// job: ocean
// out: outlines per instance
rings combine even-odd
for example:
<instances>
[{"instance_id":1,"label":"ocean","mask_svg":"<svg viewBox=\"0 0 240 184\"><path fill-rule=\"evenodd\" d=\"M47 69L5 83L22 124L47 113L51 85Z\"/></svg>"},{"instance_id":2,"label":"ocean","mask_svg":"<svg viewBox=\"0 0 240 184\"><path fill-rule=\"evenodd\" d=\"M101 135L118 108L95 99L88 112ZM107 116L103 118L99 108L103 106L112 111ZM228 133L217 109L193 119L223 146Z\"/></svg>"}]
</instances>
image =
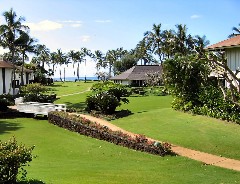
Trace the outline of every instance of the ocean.
<instances>
[{"instance_id":1,"label":"ocean","mask_svg":"<svg viewBox=\"0 0 240 184\"><path fill-rule=\"evenodd\" d=\"M65 77L65 81L74 81L78 79L77 77ZM90 81L94 80L98 80L98 77L86 77L86 80L92 80ZM54 81L61 81L60 78L53 78ZM84 81L85 79L85 77L79 77L79 80ZM63 76L62 79L63 80L64 80Z\"/></svg>"}]
</instances>

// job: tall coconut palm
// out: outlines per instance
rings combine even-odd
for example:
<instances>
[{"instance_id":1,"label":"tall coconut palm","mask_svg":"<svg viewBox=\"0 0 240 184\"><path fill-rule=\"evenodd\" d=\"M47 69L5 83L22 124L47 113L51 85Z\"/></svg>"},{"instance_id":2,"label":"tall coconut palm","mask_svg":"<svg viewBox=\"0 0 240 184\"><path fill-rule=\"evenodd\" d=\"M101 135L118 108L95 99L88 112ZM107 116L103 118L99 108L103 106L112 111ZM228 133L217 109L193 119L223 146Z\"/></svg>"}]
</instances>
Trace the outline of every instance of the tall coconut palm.
<instances>
[{"instance_id":1,"label":"tall coconut palm","mask_svg":"<svg viewBox=\"0 0 240 184\"><path fill-rule=\"evenodd\" d=\"M64 69L64 80L62 80L61 73L62 73L61 68L61 66L69 63L68 60L69 62L67 55L64 53L63 53L61 49L57 49L56 56L57 63L60 65L60 70L59 68L60 76L60 80L65 82L65 66Z\"/></svg>"},{"instance_id":2,"label":"tall coconut palm","mask_svg":"<svg viewBox=\"0 0 240 184\"><path fill-rule=\"evenodd\" d=\"M107 66L107 63L105 62L106 58L104 57L106 57L103 52L99 51L101 50L96 50L93 55L93 58L96 63L96 67L98 72L99 72L100 68L104 68L104 70Z\"/></svg>"},{"instance_id":3,"label":"tall coconut palm","mask_svg":"<svg viewBox=\"0 0 240 184\"><path fill-rule=\"evenodd\" d=\"M147 42L145 38L142 40L137 44L135 50L134 48L134 52L138 59L141 60L141 66L142 64L145 65L148 63L151 63L153 59L151 51L149 44L149 42Z\"/></svg>"},{"instance_id":4,"label":"tall coconut palm","mask_svg":"<svg viewBox=\"0 0 240 184\"><path fill-rule=\"evenodd\" d=\"M155 25L157 24L154 24L152 30L153 31L148 31L144 33L144 37L146 41L151 48L151 51L158 56L161 66L163 61L162 44L162 37L161 24Z\"/></svg>"},{"instance_id":5,"label":"tall coconut palm","mask_svg":"<svg viewBox=\"0 0 240 184\"><path fill-rule=\"evenodd\" d=\"M13 64L15 63L14 58L14 57L16 50L16 40L20 37L20 33L21 33L24 31L28 31L29 28L28 27L23 25L22 22L26 20L22 17L17 17L17 14L12 10L14 9L10 9L10 10L3 13L3 14L6 24L4 24L0 25L0 43L3 48L8 48L11 54L11 61ZM15 65L14 65L12 79L13 77L13 81L15 81ZM13 95L15 95L15 82L13 85Z\"/></svg>"},{"instance_id":6,"label":"tall coconut palm","mask_svg":"<svg viewBox=\"0 0 240 184\"><path fill-rule=\"evenodd\" d=\"M41 44L37 44L36 48L36 52L38 60L38 64L41 65L42 68L45 68L45 64L49 64L50 62L50 50L45 46L47 45Z\"/></svg>"},{"instance_id":7,"label":"tall coconut palm","mask_svg":"<svg viewBox=\"0 0 240 184\"><path fill-rule=\"evenodd\" d=\"M17 51L19 51L22 55L22 59L21 76L21 81L20 85L23 86L24 84L23 75L23 71L25 62L25 58L28 58L27 53L36 53L36 47L35 43L38 41L30 37L27 33L23 32L22 31L20 38L16 41L20 42L17 44Z\"/></svg>"},{"instance_id":8,"label":"tall coconut palm","mask_svg":"<svg viewBox=\"0 0 240 184\"><path fill-rule=\"evenodd\" d=\"M57 63L57 53L55 52L51 52L50 55L50 62L52 65L52 71L51 75L53 76L55 72L55 66Z\"/></svg>"},{"instance_id":9,"label":"tall coconut palm","mask_svg":"<svg viewBox=\"0 0 240 184\"><path fill-rule=\"evenodd\" d=\"M80 49L82 50L81 51L83 54L83 60L85 63L85 81L86 83L86 78L87 64L86 66L87 62L87 58L85 57L89 57L91 60L94 56L95 55L91 52L92 51L84 47Z\"/></svg>"}]
</instances>

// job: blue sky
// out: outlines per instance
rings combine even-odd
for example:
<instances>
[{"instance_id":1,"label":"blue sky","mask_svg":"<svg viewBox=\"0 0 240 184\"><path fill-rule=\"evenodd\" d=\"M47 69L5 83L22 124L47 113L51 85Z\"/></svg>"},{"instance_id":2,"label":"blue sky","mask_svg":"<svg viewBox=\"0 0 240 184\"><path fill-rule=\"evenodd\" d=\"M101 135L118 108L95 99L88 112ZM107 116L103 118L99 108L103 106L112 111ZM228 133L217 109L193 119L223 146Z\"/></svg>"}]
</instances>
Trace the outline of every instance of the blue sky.
<instances>
[{"instance_id":1,"label":"blue sky","mask_svg":"<svg viewBox=\"0 0 240 184\"><path fill-rule=\"evenodd\" d=\"M65 52L73 49L77 50L83 47L93 50L101 50L105 52L110 49L114 49L121 47L128 50L133 49L136 45L143 37L143 33L152 29L152 25L162 23L162 29L174 29L176 24L186 24L188 28L188 33L194 35L206 36L212 45L219 41L226 39L228 35L232 33L232 27L237 26L240 22L240 16L239 12L240 0L37 0L0 0L0 13L7 11L11 8L16 12L18 16L23 16L26 20L24 23L30 27L32 36L38 39L39 43L44 44L53 52L60 48ZM96 71L94 62L88 61L87 76L93 76ZM68 76L72 76L72 71L70 68L66 71ZM5 22L1 15L0 24Z\"/></svg>"}]
</instances>

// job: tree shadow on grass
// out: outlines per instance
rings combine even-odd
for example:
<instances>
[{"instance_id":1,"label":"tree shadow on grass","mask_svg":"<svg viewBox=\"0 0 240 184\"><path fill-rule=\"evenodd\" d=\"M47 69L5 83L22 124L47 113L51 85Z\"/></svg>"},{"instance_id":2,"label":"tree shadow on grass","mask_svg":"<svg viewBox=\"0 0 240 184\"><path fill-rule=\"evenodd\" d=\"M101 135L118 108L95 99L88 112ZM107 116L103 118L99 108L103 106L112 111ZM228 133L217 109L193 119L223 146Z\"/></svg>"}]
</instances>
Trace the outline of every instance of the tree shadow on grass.
<instances>
[{"instance_id":1,"label":"tree shadow on grass","mask_svg":"<svg viewBox=\"0 0 240 184\"><path fill-rule=\"evenodd\" d=\"M0 134L5 134L10 132L11 131L15 131L21 128L22 128L24 127L20 126L20 123L17 123L9 122L5 120L0 120Z\"/></svg>"},{"instance_id":2,"label":"tree shadow on grass","mask_svg":"<svg viewBox=\"0 0 240 184\"><path fill-rule=\"evenodd\" d=\"M16 183L18 184L44 184L46 183L40 180L29 180L27 181L22 181Z\"/></svg>"},{"instance_id":3,"label":"tree shadow on grass","mask_svg":"<svg viewBox=\"0 0 240 184\"><path fill-rule=\"evenodd\" d=\"M117 111L114 113L116 118L118 119L121 118L129 116L135 114L133 113L129 110L128 109L126 110L122 110L124 109Z\"/></svg>"},{"instance_id":4,"label":"tree shadow on grass","mask_svg":"<svg viewBox=\"0 0 240 184\"><path fill-rule=\"evenodd\" d=\"M67 108L81 109L84 109L86 106L85 102L76 103L66 102L65 103L67 106Z\"/></svg>"}]
</instances>

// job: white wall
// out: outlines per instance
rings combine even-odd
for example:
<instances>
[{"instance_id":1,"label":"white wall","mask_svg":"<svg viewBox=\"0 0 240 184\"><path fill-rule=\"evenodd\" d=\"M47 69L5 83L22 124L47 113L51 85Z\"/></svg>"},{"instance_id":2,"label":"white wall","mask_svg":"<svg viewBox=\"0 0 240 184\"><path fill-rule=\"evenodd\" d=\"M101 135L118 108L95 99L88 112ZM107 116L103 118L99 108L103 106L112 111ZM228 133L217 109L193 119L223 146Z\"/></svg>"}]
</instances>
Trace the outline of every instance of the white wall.
<instances>
[{"instance_id":1,"label":"white wall","mask_svg":"<svg viewBox=\"0 0 240 184\"><path fill-rule=\"evenodd\" d=\"M5 79L6 89L6 93L9 93L10 88L11 89L10 93L12 94L11 82L12 80L12 69L8 68L6 68L5 71Z\"/></svg>"},{"instance_id":2,"label":"white wall","mask_svg":"<svg viewBox=\"0 0 240 184\"><path fill-rule=\"evenodd\" d=\"M226 49L226 53L228 66L229 66L232 71L236 71L236 69L240 69L240 48L232 48L230 49Z\"/></svg>"}]
</instances>

